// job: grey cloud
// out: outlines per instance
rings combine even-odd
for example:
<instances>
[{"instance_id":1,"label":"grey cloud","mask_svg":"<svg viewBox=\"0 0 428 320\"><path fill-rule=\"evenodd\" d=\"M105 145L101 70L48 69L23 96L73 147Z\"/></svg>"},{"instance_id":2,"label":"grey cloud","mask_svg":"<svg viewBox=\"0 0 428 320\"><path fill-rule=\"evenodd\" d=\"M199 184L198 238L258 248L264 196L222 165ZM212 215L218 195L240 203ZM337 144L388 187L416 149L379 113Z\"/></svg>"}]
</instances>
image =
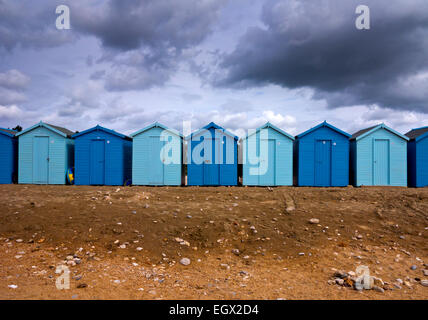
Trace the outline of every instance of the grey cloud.
<instances>
[{"instance_id":1,"label":"grey cloud","mask_svg":"<svg viewBox=\"0 0 428 320\"><path fill-rule=\"evenodd\" d=\"M200 42L210 32L212 24L217 16L217 12L225 1L210 0L204 1L182 0L178 1L172 0L147 0L143 1L125 0L111 0L89 10L81 10L78 5L71 4L72 10L77 9L77 14L73 16L73 25L78 31L95 36L101 40L104 46L121 50L132 50L144 46L156 48L157 47L182 49Z\"/></svg>"},{"instance_id":2,"label":"grey cloud","mask_svg":"<svg viewBox=\"0 0 428 320\"><path fill-rule=\"evenodd\" d=\"M355 0L324 0L316 1L286 0L280 1L268 0L263 9L262 18L266 28L250 28L241 39L232 53L220 57L221 70L210 80L217 86L231 86L243 88L268 84L276 84L289 88L310 88L314 90L314 99L325 99L330 107L335 107L365 104L398 109L417 110L428 113L428 2L424 0L371 0L364 2L371 8L371 30L360 31L355 28L355 8L362 2Z\"/></svg>"},{"instance_id":3,"label":"grey cloud","mask_svg":"<svg viewBox=\"0 0 428 320\"><path fill-rule=\"evenodd\" d=\"M199 94L183 93L181 96L184 101L189 102L197 101L202 99L202 96L198 95Z\"/></svg>"},{"instance_id":4,"label":"grey cloud","mask_svg":"<svg viewBox=\"0 0 428 320\"><path fill-rule=\"evenodd\" d=\"M12 0L0 0L0 47L9 51L18 46L26 48L50 48L62 45L75 39L76 35L71 32L56 29L55 24L56 17L55 10L57 5L62 4L63 1L48 0L44 0L42 5L37 1L25 0L16 1Z\"/></svg>"},{"instance_id":5,"label":"grey cloud","mask_svg":"<svg viewBox=\"0 0 428 320\"><path fill-rule=\"evenodd\" d=\"M3 72L0 72L0 105L7 105L18 104L27 101L27 97L23 92L26 88L30 82L30 78L26 75L15 69L14 69Z\"/></svg>"},{"instance_id":6,"label":"grey cloud","mask_svg":"<svg viewBox=\"0 0 428 320\"><path fill-rule=\"evenodd\" d=\"M12 69L5 72L0 72L0 87L2 87L12 89L16 89L20 90L26 88L30 81L30 78L16 69Z\"/></svg>"},{"instance_id":7,"label":"grey cloud","mask_svg":"<svg viewBox=\"0 0 428 320\"><path fill-rule=\"evenodd\" d=\"M73 25L79 33L95 36L100 40L105 50L103 56L97 62L106 62L111 64L111 68L105 71L105 88L110 91L144 90L156 86L160 86L170 79L171 75L176 72L179 64L185 57L184 50L199 44L205 39L210 32L220 9L225 1L210 0L204 1L180 0L182 1L165 0L131 1L127 0L111 0L101 5L85 10L81 9L78 4L71 6L76 13L73 17Z\"/></svg>"},{"instance_id":8,"label":"grey cloud","mask_svg":"<svg viewBox=\"0 0 428 320\"><path fill-rule=\"evenodd\" d=\"M18 104L27 101L27 98L23 93L8 89L0 87L0 105L9 105Z\"/></svg>"}]
</instances>

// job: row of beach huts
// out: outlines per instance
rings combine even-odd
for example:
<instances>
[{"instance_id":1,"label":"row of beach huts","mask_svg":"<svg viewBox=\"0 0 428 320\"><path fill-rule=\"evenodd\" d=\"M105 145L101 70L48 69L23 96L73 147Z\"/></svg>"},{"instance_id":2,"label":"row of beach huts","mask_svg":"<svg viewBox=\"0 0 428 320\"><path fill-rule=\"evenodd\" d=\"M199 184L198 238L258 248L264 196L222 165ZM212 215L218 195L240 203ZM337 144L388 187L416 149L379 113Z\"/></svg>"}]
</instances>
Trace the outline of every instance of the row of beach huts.
<instances>
[{"instance_id":1,"label":"row of beach huts","mask_svg":"<svg viewBox=\"0 0 428 320\"><path fill-rule=\"evenodd\" d=\"M213 122L186 137L176 131L155 123L128 136L100 126L76 133L61 127L41 122L20 132L0 128L0 183L5 184L16 182L23 184L66 184L68 179L78 185L156 185L231 186L241 184L251 186L314 186L323 187L352 185L357 186L400 186L423 187L428 186L428 127L414 129L404 135L382 124L361 130L352 135L324 122L296 136L290 135L269 122L238 141L238 137ZM67 176L74 167L73 177Z\"/></svg>"}]
</instances>

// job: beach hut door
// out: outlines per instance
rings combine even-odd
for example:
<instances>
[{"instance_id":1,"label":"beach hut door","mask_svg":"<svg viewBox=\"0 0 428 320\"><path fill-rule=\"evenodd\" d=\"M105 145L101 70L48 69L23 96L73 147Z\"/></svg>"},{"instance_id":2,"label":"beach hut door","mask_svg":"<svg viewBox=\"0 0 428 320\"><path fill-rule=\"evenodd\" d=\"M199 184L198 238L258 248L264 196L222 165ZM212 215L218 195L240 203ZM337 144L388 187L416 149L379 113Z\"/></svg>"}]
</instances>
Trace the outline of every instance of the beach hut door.
<instances>
[{"instance_id":1,"label":"beach hut door","mask_svg":"<svg viewBox=\"0 0 428 320\"><path fill-rule=\"evenodd\" d=\"M90 163L91 164L90 171L90 185L104 185L105 183L105 140L92 140L91 143L90 158L91 156Z\"/></svg>"},{"instance_id":2,"label":"beach hut door","mask_svg":"<svg viewBox=\"0 0 428 320\"><path fill-rule=\"evenodd\" d=\"M374 177L374 185L389 185L389 141L384 139L376 139L374 142L374 171L373 169Z\"/></svg>"},{"instance_id":3,"label":"beach hut door","mask_svg":"<svg viewBox=\"0 0 428 320\"><path fill-rule=\"evenodd\" d=\"M49 137L34 137L33 144L33 182L37 184L48 184L49 160Z\"/></svg>"},{"instance_id":4,"label":"beach hut door","mask_svg":"<svg viewBox=\"0 0 428 320\"><path fill-rule=\"evenodd\" d=\"M331 185L331 140L317 140L315 147L315 186L326 187Z\"/></svg>"}]
</instances>

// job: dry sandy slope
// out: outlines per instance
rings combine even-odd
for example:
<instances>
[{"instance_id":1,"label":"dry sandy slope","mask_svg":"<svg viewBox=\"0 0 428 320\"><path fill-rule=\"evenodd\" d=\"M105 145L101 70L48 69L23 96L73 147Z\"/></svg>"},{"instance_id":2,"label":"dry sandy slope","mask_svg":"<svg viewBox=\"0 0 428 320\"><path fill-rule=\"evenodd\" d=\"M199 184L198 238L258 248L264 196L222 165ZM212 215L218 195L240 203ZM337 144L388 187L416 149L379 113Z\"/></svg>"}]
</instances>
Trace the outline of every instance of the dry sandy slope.
<instances>
[{"instance_id":1,"label":"dry sandy slope","mask_svg":"<svg viewBox=\"0 0 428 320\"><path fill-rule=\"evenodd\" d=\"M428 279L423 275L424 263L428 263L428 189L386 188L319 188L179 187L96 187L5 185L0 187L0 299L261 299L428 299L428 288L419 284L415 278ZM353 271L360 264L369 266L372 274L392 284L397 278L409 279L410 286L378 293L373 291L358 292L352 289L328 284L335 270ZM71 267L71 290L57 290L55 286L55 268L69 255L74 254L81 259L81 263ZM192 263L186 267L177 262L183 257L189 257ZM319 225L307 223L312 217L320 220ZM231 249L239 249L239 255L233 254ZM182 238L184 244L177 243L176 238ZM87 284L86 288L76 288L80 284ZM16 289L8 288L12 284L18 285ZM417 270L409 269L416 264Z\"/></svg>"}]
</instances>

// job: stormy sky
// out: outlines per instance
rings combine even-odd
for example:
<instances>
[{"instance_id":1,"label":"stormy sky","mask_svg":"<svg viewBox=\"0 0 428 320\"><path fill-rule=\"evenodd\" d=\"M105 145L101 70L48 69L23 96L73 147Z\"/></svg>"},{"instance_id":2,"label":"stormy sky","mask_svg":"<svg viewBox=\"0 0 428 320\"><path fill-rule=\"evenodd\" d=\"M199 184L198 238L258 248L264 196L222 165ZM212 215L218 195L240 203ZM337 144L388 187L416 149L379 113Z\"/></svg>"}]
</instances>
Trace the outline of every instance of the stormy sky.
<instances>
[{"instance_id":1,"label":"stormy sky","mask_svg":"<svg viewBox=\"0 0 428 320\"><path fill-rule=\"evenodd\" d=\"M182 121L191 121L192 131L212 121L242 136L248 128L256 128L269 120L291 134L297 134L325 120L349 133L382 122L403 133L412 128L428 125L428 0L214 0L109 0L42 0L0 0L0 127L30 126L41 120L80 131L98 124L128 134L156 121L182 131ZM70 7L71 30L56 29L56 7L62 3ZM362 3L370 8L370 30L359 30L355 27L356 7Z\"/></svg>"}]
</instances>

